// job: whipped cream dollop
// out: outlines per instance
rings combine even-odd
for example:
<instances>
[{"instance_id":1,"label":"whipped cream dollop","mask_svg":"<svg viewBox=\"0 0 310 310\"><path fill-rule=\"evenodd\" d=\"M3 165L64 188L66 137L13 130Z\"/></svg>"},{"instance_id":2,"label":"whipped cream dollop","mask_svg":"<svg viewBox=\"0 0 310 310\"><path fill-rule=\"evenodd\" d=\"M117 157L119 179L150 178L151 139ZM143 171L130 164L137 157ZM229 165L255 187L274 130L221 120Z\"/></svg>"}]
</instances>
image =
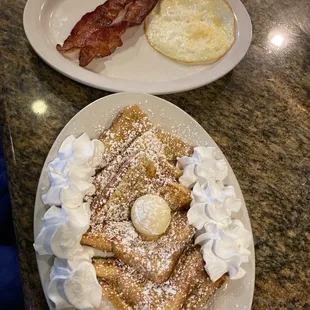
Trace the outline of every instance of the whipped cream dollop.
<instances>
[{"instance_id":1,"label":"whipped cream dollop","mask_svg":"<svg viewBox=\"0 0 310 310\"><path fill-rule=\"evenodd\" d=\"M101 302L102 294L102 289L97 279L95 270L91 262L91 258L94 254L91 249L84 249L83 253L77 258L70 260L55 258L53 267L50 276L50 282L47 293L49 298L55 305L56 309L62 309L74 306L77 309L89 310L90 309L98 308Z\"/></svg>"},{"instance_id":2,"label":"whipped cream dollop","mask_svg":"<svg viewBox=\"0 0 310 310\"><path fill-rule=\"evenodd\" d=\"M73 135L68 136L63 142L59 148L58 155L53 161L48 164L49 173L48 173L51 185L48 191L42 198L44 204L55 205L62 205L68 208L75 208L81 205L85 196L93 194L96 189L92 183L92 177L95 173L95 169L99 164L102 159L102 155L104 151L104 146L102 142L96 139L90 140L89 136L85 133L76 139Z\"/></svg>"},{"instance_id":3,"label":"whipped cream dollop","mask_svg":"<svg viewBox=\"0 0 310 310\"><path fill-rule=\"evenodd\" d=\"M191 189L197 182L204 184L209 178L216 177L217 180L223 180L227 177L228 171L227 164L224 159L217 158L216 149L213 147L195 147L192 157L185 156L178 159L177 163L177 167L182 170L183 170L183 174L179 180L181 184Z\"/></svg>"},{"instance_id":4,"label":"whipped cream dollop","mask_svg":"<svg viewBox=\"0 0 310 310\"><path fill-rule=\"evenodd\" d=\"M77 256L83 252L83 249L80 243L82 235L88 230L90 223L90 214L91 216L90 208L88 203L83 203L80 207L73 209L67 208L63 206L59 207L53 206L48 209L43 218L43 226L35 241L34 248L41 255L52 254L60 258L72 258Z\"/></svg>"},{"instance_id":5,"label":"whipped cream dollop","mask_svg":"<svg viewBox=\"0 0 310 310\"><path fill-rule=\"evenodd\" d=\"M198 230L202 229L204 225L211 223L220 224L229 224L231 221L231 216L232 212L238 212L241 207L241 201L236 198L235 191L232 186L224 186L222 181L217 181L213 178L211 178L203 186L197 182L192 191L192 198L191 207L187 214L189 223Z\"/></svg>"},{"instance_id":6,"label":"whipped cream dollop","mask_svg":"<svg viewBox=\"0 0 310 310\"><path fill-rule=\"evenodd\" d=\"M224 159L217 159L215 153L215 149L208 147L195 147L193 157L184 157L178 160L178 167L183 169L183 176L179 179L182 184L192 189L192 199L191 206L187 214L189 224L195 227L197 231L195 243L200 245L205 263L205 269L209 275L212 281L216 281L227 272L231 279L239 279L245 275L245 271L240 265L248 261L251 253L247 248L252 244L252 236L250 232L244 228L242 222L231 217L233 213L237 213L241 207L241 201L236 198L235 189L231 186L224 186L223 180L228 176L228 165Z\"/></svg>"},{"instance_id":7,"label":"whipped cream dollop","mask_svg":"<svg viewBox=\"0 0 310 310\"><path fill-rule=\"evenodd\" d=\"M223 274L228 273L230 279L238 279L243 277L246 272L240 265L249 261L249 257L251 253L247 248L251 245L252 241L251 233L245 229L241 221L234 218L228 225L212 224L207 224L204 226L203 233L196 238L195 243L201 245L203 257L206 263L205 268L212 281L218 280Z\"/></svg>"}]
</instances>

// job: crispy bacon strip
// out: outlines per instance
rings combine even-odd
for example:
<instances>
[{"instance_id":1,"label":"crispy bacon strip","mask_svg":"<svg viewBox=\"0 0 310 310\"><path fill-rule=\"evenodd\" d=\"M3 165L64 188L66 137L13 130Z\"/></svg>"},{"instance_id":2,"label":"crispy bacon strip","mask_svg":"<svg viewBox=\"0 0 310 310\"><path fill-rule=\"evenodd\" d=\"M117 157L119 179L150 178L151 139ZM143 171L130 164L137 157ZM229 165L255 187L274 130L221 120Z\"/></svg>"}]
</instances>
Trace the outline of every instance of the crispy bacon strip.
<instances>
[{"instance_id":1,"label":"crispy bacon strip","mask_svg":"<svg viewBox=\"0 0 310 310\"><path fill-rule=\"evenodd\" d=\"M137 0L131 5L130 5L125 15L124 20L124 21L128 23L128 27L130 27L141 24L147 16L154 8L159 1L160 0Z\"/></svg>"},{"instance_id":2,"label":"crispy bacon strip","mask_svg":"<svg viewBox=\"0 0 310 310\"><path fill-rule=\"evenodd\" d=\"M59 43L56 47L59 52L65 52L74 49L82 48L85 44L85 42L93 33L110 25L115 21L120 14L127 6L136 0L107 0L105 3L97 7L95 10L84 15L81 19L74 27L71 32L69 36L65 41L62 47Z\"/></svg>"},{"instance_id":3,"label":"crispy bacon strip","mask_svg":"<svg viewBox=\"0 0 310 310\"><path fill-rule=\"evenodd\" d=\"M98 58L107 56L111 54L119 47L123 44L121 39L121 35L125 32L127 28L141 24L149 13L151 12L159 0L137 0L131 4L127 7L127 11L122 21L114 25L109 26L111 27L102 28L92 33L85 42L85 46L81 48L79 60L82 67L88 65L94 58Z\"/></svg>"},{"instance_id":4,"label":"crispy bacon strip","mask_svg":"<svg viewBox=\"0 0 310 310\"><path fill-rule=\"evenodd\" d=\"M107 28L104 28L92 34L87 40L86 44L80 51L79 60L79 64L83 67L87 65L95 58L107 56L113 53L118 47L122 46L122 41L120 37L126 30L126 25L123 22Z\"/></svg>"}]
</instances>

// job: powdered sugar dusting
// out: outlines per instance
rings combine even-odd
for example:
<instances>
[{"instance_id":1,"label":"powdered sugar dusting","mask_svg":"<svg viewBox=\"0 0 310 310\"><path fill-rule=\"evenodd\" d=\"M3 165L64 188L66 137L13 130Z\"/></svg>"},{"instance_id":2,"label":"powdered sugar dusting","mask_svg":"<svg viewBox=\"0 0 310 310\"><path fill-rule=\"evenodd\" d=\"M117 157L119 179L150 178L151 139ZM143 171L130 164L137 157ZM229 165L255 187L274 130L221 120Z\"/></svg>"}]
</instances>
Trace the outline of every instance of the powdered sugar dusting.
<instances>
[{"instance_id":1,"label":"powdered sugar dusting","mask_svg":"<svg viewBox=\"0 0 310 310\"><path fill-rule=\"evenodd\" d=\"M198 249L190 246L183 254L176 265L173 273L170 278L161 284L157 284L151 281L146 280L136 269L129 266L118 260L94 260L94 264L96 271L98 277L107 282L110 287L114 289L116 293L135 309L199 309L206 303L206 298L210 297L218 286L218 283L213 283L209 280L203 269L203 261ZM197 294L197 289L201 294Z\"/></svg>"},{"instance_id":2,"label":"powdered sugar dusting","mask_svg":"<svg viewBox=\"0 0 310 310\"><path fill-rule=\"evenodd\" d=\"M96 188L96 194L85 199L91 203L91 228L82 240L88 245L104 250L112 251L121 261L117 261L118 267L125 271L112 279L105 279L124 300L135 309L168 309L166 302L176 300L182 301L178 308L194 309L185 305L185 299L192 294L194 287L198 287L197 281L191 275L186 273L187 268L199 279L198 275L205 275L203 268L199 269L202 257L199 251L192 265L187 265L184 255L179 259L185 248L192 244L195 230L187 224L186 212L180 211L190 205L190 193L177 182L181 172L173 165L178 157L192 154L192 147L172 135L153 125L147 116L136 106L131 106L123 110L113 123L111 127L103 132L99 138L105 146L106 152L103 157L93 181ZM130 218L130 211L135 200L146 194L155 194L165 198L173 212L171 223L166 233L158 239L147 240L135 230ZM190 128L180 124L172 124L172 132L185 137L187 141L197 141L197 133ZM131 299L130 288L134 281L140 287L140 299L135 301ZM102 132L103 128L97 124L96 132ZM190 297L189 300L193 299L202 301L203 298ZM163 109L161 113L163 118L167 117ZM123 281L114 285L114 280ZM148 114L152 114L152 110L148 110ZM197 307L199 303L191 304Z\"/></svg>"}]
</instances>

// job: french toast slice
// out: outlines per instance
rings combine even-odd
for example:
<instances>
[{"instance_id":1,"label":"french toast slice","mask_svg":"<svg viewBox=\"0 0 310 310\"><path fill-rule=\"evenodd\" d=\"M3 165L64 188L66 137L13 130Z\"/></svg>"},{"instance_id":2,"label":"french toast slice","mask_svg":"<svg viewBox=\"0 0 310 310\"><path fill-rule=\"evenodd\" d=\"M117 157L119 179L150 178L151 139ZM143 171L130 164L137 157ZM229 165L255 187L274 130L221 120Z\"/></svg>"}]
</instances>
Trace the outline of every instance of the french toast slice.
<instances>
[{"instance_id":1,"label":"french toast slice","mask_svg":"<svg viewBox=\"0 0 310 310\"><path fill-rule=\"evenodd\" d=\"M168 204L173 211L184 210L188 209L189 206L192 199L191 198L191 193L187 188L183 186L179 183L173 182L166 182L165 186L159 188L158 195L165 199Z\"/></svg>"},{"instance_id":2,"label":"french toast slice","mask_svg":"<svg viewBox=\"0 0 310 310\"><path fill-rule=\"evenodd\" d=\"M119 294L108 284L103 280L99 278L98 281L102 288L102 296L107 297L110 302L114 305L116 309L121 310L133 310L133 308L127 304L120 294Z\"/></svg>"},{"instance_id":3,"label":"french toast slice","mask_svg":"<svg viewBox=\"0 0 310 310\"><path fill-rule=\"evenodd\" d=\"M157 127L155 128L146 114L136 105L131 105L121 111L116 118L109 129L105 131L100 135L99 140L105 145L105 151L103 157L102 162L98 168L104 168L118 155L122 154L131 144L134 141L140 136L147 131L152 130L164 147L164 153L166 156L168 161L176 161L177 157L181 157L187 155L191 155L193 151L193 147L185 143L178 137Z\"/></svg>"},{"instance_id":4,"label":"french toast slice","mask_svg":"<svg viewBox=\"0 0 310 310\"><path fill-rule=\"evenodd\" d=\"M106 189L98 193L94 198L91 204L91 209L96 211L92 213L91 223L103 223L109 221L121 221L129 219L130 209L131 203L137 198L145 193L146 189L144 185L144 180L150 181L156 177L156 168L154 162L144 154L138 154L129 165L129 167L125 169L124 174L122 173L118 174L110 183Z\"/></svg>"},{"instance_id":5,"label":"french toast slice","mask_svg":"<svg viewBox=\"0 0 310 310\"><path fill-rule=\"evenodd\" d=\"M124 168L128 167L128 162L139 153L143 152L152 151L159 154L163 154L164 148L162 143L158 139L155 134L150 131L146 131L139 137L133 141L133 142L123 153L119 154L111 161L107 167L103 169L94 176L93 181L96 188L96 192L103 190L109 185L111 181L118 173L120 169L124 170Z\"/></svg>"},{"instance_id":6,"label":"french toast slice","mask_svg":"<svg viewBox=\"0 0 310 310\"><path fill-rule=\"evenodd\" d=\"M193 151L193 146L189 145L184 142L179 138L173 134L169 132L165 131L160 128L156 127L153 131L157 137L162 143L164 147L164 152L168 161L176 162L174 161L176 161L178 157L188 156L192 155Z\"/></svg>"},{"instance_id":7,"label":"french toast slice","mask_svg":"<svg viewBox=\"0 0 310 310\"><path fill-rule=\"evenodd\" d=\"M102 133L99 139L104 145L105 149L103 156L102 162L99 168L105 168L109 162L119 154L123 152L134 140L146 131L152 128L152 124L150 120L144 112L136 105L131 105L122 110L115 119L112 124L110 128Z\"/></svg>"},{"instance_id":8,"label":"french toast slice","mask_svg":"<svg viewBox=\"0 0 310 310\"><path fill-rule=\"evenodd\" d=\"M147 131L134 141L130 147L121 155L118 155L106 168L101 171L94 177L93 182L96 188L96 193L90 200L92 210L96 213L107 201L121 182L123 177L126 177L127 172L130 176L132 170L133 177L132 175L129 179L134 179L135 169L139 171L139 161L144 156L154 161L154 165L157 170L157 174L156 178L166 178L166 183L176 183L182 173L179 169L172 165L167 161L163 151L163 146L154 133ZM172 209L175 210L174 202L176 202L176 199L170 198L169 193L174 194L180 192L189 199L189 191L184 187L179 186L179 184L169 184L168 189L164 191L162 189L163 196L167 196L172 205ZM183 200L181 198L181 205Z\"/></svg>"},{"instance_id":9,"label":"french toast slice","mask_svg":"<svg viewBox=\"0 0 310 310\"><path fill-rule=\"evenodd\" d=\"M213 296L217 289L221 287L226 281L226 275L224 275L219 279L215 282L212 282L212 281L206 273L204 273L200 279L200 280L198 284L188 297L183 306L183 309L190 310L202 309L204 307L210 302L212 296Z\"/></svg>"},{"instance_id":10,"label":"french toast slice","mask_svg":"<svg viewBox=\"0 0 310 310\"><path fill-rule=\"evenodd\" d=\"M93 263L97 276L101 282L104 282L104 288L108 283L110 291L114 291L113 294L117 296L117 300L110 295L110 300L117 307L121 303L133 308L134 309L165 309L174 310L181 309L186 302L188 296L192 295L201 281L201 278L205 278L204 264L202 256L196 247L189 247L183 254L177 264L170 278L165 282L161 284L157 284L144 278L134 269L126 265L122 262L116 259L93 259ZM214 291L217 285L211 281L204 288L208 291Z\"/></svg>"},{"instance_id":11,"label":"french toast slice","mask_svg":"<svg viewBox=\"0 0 310 310\"><path fill-rule=\"evenodd\" d=\"M156 283L161 283L167 280L173 271L177 262L187 245L191 243L195 232L194 228L187 224L187 219L186 212L175 212L172 217L170 225L165 234L155 241L144 241L142 237L138 234L130 221L114 222L110 222L100 227L93 227L92 230L83 235L82 240L82 244L88 245L101 250L114 252L115 256L126 264L132 267L143 276Z\"/></svg>"},{"instance_id":12,"label":"french toast slice","mask_svg":"<svg viewBox=\"0 0 310 310\"><path fill-rule=\"evenodd\" d=\"M92 216L91 223L103 223L109 221L120 221L129 219L130 211L131 206L136 199L146 194L157 194L163 197L167 202L172 210L176 210L189 207L191 200L190 190L179 184L176 180L179 174L179 170L168 163L163 156L157 154L149 150L149 151L139 153L121 169L117 175L111 180L109 185L104 190L97 192L91 203Z\"/></svg>"}]
</instances>

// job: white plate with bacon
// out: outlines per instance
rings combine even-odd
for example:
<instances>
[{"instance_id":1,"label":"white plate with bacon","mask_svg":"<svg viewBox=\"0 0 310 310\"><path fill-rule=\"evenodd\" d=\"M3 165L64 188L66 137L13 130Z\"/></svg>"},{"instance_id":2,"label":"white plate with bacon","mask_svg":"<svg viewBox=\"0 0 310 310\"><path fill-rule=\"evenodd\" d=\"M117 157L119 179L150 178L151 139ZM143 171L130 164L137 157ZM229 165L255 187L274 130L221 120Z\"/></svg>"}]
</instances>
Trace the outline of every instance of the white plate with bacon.
<instances>
[{"instance_id":1,"label":"white plate with bacon","mask_svg":"<svg viewBox=\"0 0 310 310\"><path fill-rule=\"evenodd\" d=\"M53 68L66 76L83 84L97 88L115 92L122 91L132 91L159 94L175 93L192 89L211 83L231 71L245 55L250 45L252 34L252 27L249 15L240 0L221 0L223 7L217 6L219 2L212 0L197 0L198 5L192 1L168 0L103 0L28 0L24 12L24 29L31 46L42 59ZM218 44L224 40L219 39L223 33L226 41L226 31L230 32L229 38L233 38L230 45L223 48ZM169 9L175 13L171 19Z\"/></svg>"}]
</instances>

